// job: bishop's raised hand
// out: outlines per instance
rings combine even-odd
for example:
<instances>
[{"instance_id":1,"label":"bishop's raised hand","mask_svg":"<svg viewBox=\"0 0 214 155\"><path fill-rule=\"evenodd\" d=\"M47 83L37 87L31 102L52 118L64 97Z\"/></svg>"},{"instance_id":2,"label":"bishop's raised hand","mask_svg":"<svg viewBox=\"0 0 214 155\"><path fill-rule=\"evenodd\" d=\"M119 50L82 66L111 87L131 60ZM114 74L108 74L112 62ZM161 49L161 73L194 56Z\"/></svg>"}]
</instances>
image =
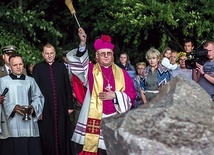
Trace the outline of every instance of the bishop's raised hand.
<instances>
[{"instance_id":1,"label":"bishop's raised hand","mask_svg":"<svg viewBox=\"0 0 214 155\"><path fill-rule=\"evenodd\" d=\"M85 46L86 44L87 35L86 34L83 28L78 28L78 33L80 40L80 46Z\"/></svg>"}]
</instances>

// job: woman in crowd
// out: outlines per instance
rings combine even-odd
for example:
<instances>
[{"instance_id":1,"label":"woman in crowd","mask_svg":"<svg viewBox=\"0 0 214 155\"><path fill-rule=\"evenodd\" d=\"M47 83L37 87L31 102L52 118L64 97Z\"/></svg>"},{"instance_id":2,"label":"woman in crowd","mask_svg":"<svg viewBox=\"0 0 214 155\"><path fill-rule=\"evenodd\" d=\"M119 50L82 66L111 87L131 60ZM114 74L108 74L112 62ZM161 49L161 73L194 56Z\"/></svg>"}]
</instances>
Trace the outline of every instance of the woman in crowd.
<instances>
[{"instance_id":1,"label":"woman in crowd","mask_svg":"<svg viewBox=\"0 0 214 155\"><path fill-rule=\"evenodd\" d=\"M123 69L125 69L128 73L132 79L136 76L135 71L135 69L133 65L131 65L131 62L130 62L128 54L126 52L122 52L124 53L121 53L119 57L118 64L117 65Z\"/></svg>"},{"instance_id":2,"label":"woman in crowd","mask_svg":"<svg viewBox=\"0 0 214 155\"><path fill-rule=\"evenodd\" d=\"M186 66L186 61L187 59L186 52L181 52L178 54L177 61L179 62L179 66L178 69L172 71L172 77L174 77L180 74L182 74L186 76L187 78L192 79L192 69L187 69Z\"/></svg>"},{"instance_id":3,"label":"woman in crowd","mask_svg":"<svg viewBox=\"0 0 214 155\"><path fill-rule=\"evenodd\" d=\"M135 69L133 65L131 65L128 54L125 52L124 52L120 54L118 64L120 67L128 71L135 71Z\"/></svg>"},{"instance_id":4,"label":"woman in crowd","mask_svg":"<svg viewBox=\"0 0 214 155\"><path fill-rule=\"evenodd\" d=\"M146 103L155 97L156 97L159 92L160 87L167 83L170 79L170 73L168 69L158 62L160 62L161 53L160 55L160 52L158 50L152 47L152 48L149 49L146 54L146 58L149 63L149 65L144 69L142 75L141 88L140 92L141 91L143 102Z\"/></svg>"}]
</instances>

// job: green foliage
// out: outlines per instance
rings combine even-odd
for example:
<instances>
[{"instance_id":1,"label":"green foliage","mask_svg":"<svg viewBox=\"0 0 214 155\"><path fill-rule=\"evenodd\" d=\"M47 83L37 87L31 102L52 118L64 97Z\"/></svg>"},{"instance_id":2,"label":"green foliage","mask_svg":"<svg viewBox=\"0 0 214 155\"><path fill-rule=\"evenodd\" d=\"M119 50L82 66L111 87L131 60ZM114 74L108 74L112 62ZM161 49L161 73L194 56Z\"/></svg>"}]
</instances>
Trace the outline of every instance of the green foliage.
<instances>
[{"instance_id":1,"label":"green foliage","mask_svg":"<svg viewBox=\"0 0 214 155\"><path fill-rule=\"evenodd\" d=\"M182 51L184 38L189 38L194 40L197 46L203 40L214 39L214 32L213 21L214 11L211 9L214 3L210 0L198 0L190 1L182 0L180 1L170 0L99 0L79 0L73 2L76 11L76 15L82 27L86 30L88 37L88 48L92 56L94 52L93 45L94 40L102 34L109 34L116 46L115 52L118 53L125 51L129 53L133 65L138 61L144 61L145 52L152 46L162 51L167 46L179 51ZM14 44L19 48L19 52L23 54L27 62L31 61L36 62L41 60L40 51L41 45L47 41L52 42L59 51L63 49L71 49L77 47L78 41L76 21L64 3L64 1L44 0L36 1L30 0L27 2L23 1L23 8L12 8L10 3L1 7L0 17L1 21L0 26L1 32L0 45L3 46L10 44Z\"/></svg>"},{"instance_id":2,"label":"green foliage","mask_svg":"<svg viewBox=\"0 0 214 155\"><path fill-rule=\"evenodd\" d=\"M55 45L59 44L58 39L58 38L62 37L62 34L54 28L53 23L54 22L49 22L43 19L44 15L44 11L39 12L31 10L24 11L20 9L22 8L9 9L4 6L0 7L1 10L0 15L0 21L1 19L0 27L1 31L0 32L1 36L0 41L0 45L1 47L12 44L18 47L18 52L22 55L25 62L26 63L33 63L33 64L37 63L42 60L41 53L41 49L38 49L39 46L42 46L42 39L43 41L46 36L52 38L51 43L55 44Z\"/></svg>"},{"instance_id":3,"label":"green foliage","mask_svg":"<svg viewBox=\"0 0 214 155\"><path fill-rule=\"evenodd\" d=\"M135 63L140 60L139 55L144 55L146 50L152 46L162 51L167 45L176 50L182 50L183 46L183 42L186 37L192 39L199 44L202 40L209 39L214 39L213 18L214 11L208 8L214 4L210 1L173 1L169 0L165 1L151 0L146 0L142 1L138 0L95 0L91 1L83 0L79 0L80 15L84 21L92 23L90 25L84 24L87 25L86 29L91 29L90 34L91 39L103 33L107 33L111 35L117 45L117 49L119 52L124 50L128 52L135 62ZM141 54L143 50L144 54Z\"/></svg>"}]
</instances>

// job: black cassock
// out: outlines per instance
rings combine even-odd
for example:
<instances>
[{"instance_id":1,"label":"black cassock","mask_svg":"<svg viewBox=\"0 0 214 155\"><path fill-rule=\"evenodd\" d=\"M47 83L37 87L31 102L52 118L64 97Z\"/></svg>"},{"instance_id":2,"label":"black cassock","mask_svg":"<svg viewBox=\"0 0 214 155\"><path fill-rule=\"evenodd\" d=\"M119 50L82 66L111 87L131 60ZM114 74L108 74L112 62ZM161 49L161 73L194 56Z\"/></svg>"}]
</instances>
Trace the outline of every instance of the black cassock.
<instances>
[{"instance_id":1,"label":"black cassock","mask_svg":"<svg viewBox=\"0 0 214 155\"><path fill-rule=\"evenodd\" d=\"M73 109L73 103L71 86L67 72L67 71L63 63L55 62L51 65L44 61L34 66L33 71L33 76L35 79L41 90L41 91L45 98L44 110L43 111L43 119L38 122L42 147L43 155L71 155L71 138L72 134L71 123L69 118L68 109Z\"/></svg>"}]
</instances>

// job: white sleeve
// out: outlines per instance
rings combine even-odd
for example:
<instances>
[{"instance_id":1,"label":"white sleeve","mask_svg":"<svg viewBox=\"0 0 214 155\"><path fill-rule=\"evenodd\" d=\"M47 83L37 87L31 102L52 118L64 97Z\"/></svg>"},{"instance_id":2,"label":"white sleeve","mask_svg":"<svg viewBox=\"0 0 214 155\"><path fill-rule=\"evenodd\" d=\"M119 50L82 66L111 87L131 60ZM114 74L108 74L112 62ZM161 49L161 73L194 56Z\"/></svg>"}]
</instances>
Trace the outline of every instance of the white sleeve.
<instances>
[{"instance_id":1,"label":"white sleeve","mask_svg":"<svg viewBox=\"0 0 214 155\"><path fill-rule=\"evenodd\" d=\"M116 98L116 100L113 100L115 101L113 102L117 104L114 104L115 108L118 113L123 113L129 110L129 108L130 110L132 105L130 97L124 92L115 92Z\"/></svg>"},{"instance_id":2,"label":"white sleeve","mask_svg":"<svg viewBox=\"0 0 214 155\"><path fill-rule=\"evenodd\" d=\"M83 83L86 86L88 82L88 75L89 57L87 49L85 53L85 55L84 53L81 57L77 57L76 55L77 51L77 49L75 49L71 50L69 53L68 52L66 56L68 60L72 73L76 75Z\"/></svg>"},{"instance_id":3,"label":"white sleeve","mask_svg":"<svg viewBox=\"0 0 214 155\"><path fill-rule=\"evenodd\" d=\"M176 69L178 65L176 64L172 65L169 60L168 58L163 58L161 62L161 64L165 66L167 68L172 70Z\"/></svg>"}]
</instances>

